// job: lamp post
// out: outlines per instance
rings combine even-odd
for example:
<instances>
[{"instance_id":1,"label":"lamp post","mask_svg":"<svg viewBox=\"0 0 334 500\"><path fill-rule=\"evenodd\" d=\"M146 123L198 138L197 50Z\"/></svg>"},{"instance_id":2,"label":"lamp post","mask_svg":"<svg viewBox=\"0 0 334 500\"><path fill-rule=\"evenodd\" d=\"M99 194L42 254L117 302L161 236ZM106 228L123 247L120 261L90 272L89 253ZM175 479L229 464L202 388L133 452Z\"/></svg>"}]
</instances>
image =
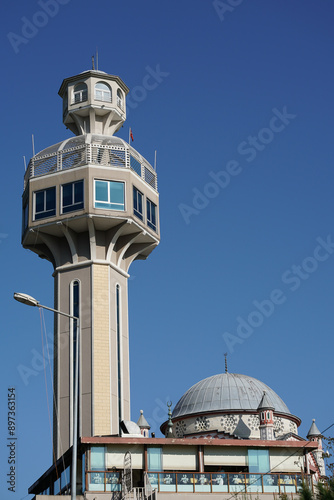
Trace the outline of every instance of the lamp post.
<instances>
[{"instance_id":1,"label":"lamp post","mask_svg":"<svg viewBox=\"0 0 334 500\"><path fill-rule=\"evenodd\" d=\"M76 487L77 465L78 430L78 398L79 376L79 346L80 322L79 317L74 316L52 308L42 305L34 298L29 295L22 293L14 293L14 299L22 303L27 305L45 309L67 317L76 320L76 341L75 362L74 385L73 423L73 436L72 459L71 489L71 500L76 500Z\"/></svg>"}]
</instances>

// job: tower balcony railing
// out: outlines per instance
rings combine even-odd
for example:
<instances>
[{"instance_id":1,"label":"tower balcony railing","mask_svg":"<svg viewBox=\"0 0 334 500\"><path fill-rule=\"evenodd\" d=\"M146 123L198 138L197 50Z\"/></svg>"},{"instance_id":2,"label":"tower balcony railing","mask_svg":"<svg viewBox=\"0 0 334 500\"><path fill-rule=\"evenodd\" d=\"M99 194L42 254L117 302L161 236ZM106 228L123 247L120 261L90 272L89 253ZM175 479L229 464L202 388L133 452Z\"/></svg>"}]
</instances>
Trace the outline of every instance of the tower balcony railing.
<instances>
[{"instance_id":1,"label":"tower balcony railing","mask_svg":"<svg viewBox=\"0 0 334 500\"><path fill-rule=\"evenodd\" d=\"M56 151L46 155L37 155L31 158L24 177L24 190L29 179L60 171L66 170L79 167L90 164L108 167L127 168L135 172L149 185L156 190L158 189L156 172L149 163L144 160L134 149L129 146L120 146L96 144L85 144L66 149Z\"/></svg>"},{"instance_id":2,"label":"tower balcony railing","mask_svg":"<svg viewBox=\"0 0 334 500\"><path fill-rule=\"evenodd\" d=\"M196 472L164 472L149 472L145 473L147 486L154 491L166 493L230 493L234 494L239 493L249 494L276 493L279 495L284 494L298 494L303 482L307 483L313 492L313 482L311 476L306 474L282 473L246 473L206 472L202 473ZM87 491L99 492L121 491L121 472L91 471L86 471L86 485Z\"/></svg>"}]
</instances>

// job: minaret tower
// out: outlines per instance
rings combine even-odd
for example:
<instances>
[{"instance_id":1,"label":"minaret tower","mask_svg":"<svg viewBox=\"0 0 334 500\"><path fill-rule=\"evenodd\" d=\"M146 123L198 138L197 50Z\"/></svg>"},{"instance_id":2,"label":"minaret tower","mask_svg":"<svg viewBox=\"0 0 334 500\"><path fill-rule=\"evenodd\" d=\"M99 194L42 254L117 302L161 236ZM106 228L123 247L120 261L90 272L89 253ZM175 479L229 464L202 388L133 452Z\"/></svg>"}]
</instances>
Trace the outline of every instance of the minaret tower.
<instances>
[{"instance_id":1,"label":"minaret tower","mask_svg":"<svg viewBox=\"0 0 334 500\"><path fill-rule=\"evenodd\" d=\"M260 427L260 440L275 440L274 433L274 408L269 399L265 390L264 392L261 401L257 409L259 413Z\"/></svg>"},{"instance_id":2,"label":"minaret tower","mask_svg":"<svg viewBox=\"0 0 334 500\"><path fill-rule=\"evenodd\" d=\"M326 476L324 457L323 449L322 444L322 436L320 431L315 423L315 419L313 419L312 424L308 432L307 437L310 441L315 441L318 445L318 449L314 452L313 453L316 459L320 472L321 476Z\"/></svg>"},{"instance_id":3,"label":"minaret tower","mask_svg":"<svg viewBox=\"0 0 334 500\"><path fill-rule=\"evenodd\" d=\"M54 308L80 318L79 436L119 435L119 421L130 419L128 312L128 272L130 264L137 259L146 259L159 242L159 200L156 171L139 153L123 140L114 136L126 119L126 96L129 90L120 78L100 71L90 70L65 79L58 92L63 101L63 122L75 135L36 154L30 161L24 180L22 245L53 264L54 290ZM54 412L54 445L57 459L73 444L72 426L73 404L73 378L76 329L73 321L55 314L54 323L54 386L56 397Z\"/></svg>"}]
</instances>

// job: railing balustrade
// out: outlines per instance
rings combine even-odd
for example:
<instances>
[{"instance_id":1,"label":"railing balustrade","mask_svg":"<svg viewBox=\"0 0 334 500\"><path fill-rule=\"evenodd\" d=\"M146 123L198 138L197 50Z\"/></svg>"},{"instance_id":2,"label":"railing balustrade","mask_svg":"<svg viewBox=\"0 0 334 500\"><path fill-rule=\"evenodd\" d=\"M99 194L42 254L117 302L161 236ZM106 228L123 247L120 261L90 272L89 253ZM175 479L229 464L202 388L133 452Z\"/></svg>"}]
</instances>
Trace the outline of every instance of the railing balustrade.
<instances>
[{"instance_id":1,"label":"railing balustrade","mask_svg":"<svg viewBox=\"0 0 334 500\"><path fill-rule=\"evenodd\" d=\"M138 500L142 499L143 495L153 497L155 492L188 493L274 493L280 494L287 493L298 493L303 481L308 483L309 487L313 490L313 483L310 475L304 474L280 473L270 473L266 474L254 473L230 473L222 472L210 473L206 472L202 473L196 472L168 472L149 472L145 473L145 484L144 488L137 488L137 496ZM121 472L99 471L88 471L86 484L88 491L112 492L121 491L122 484L121 477Z\"/></svg>"},{"instance_id":2,"label":"railing balustrade","mask_svg":"<svg viewBox=\"0 0 334 500\"><path fill-rule=\"evenodd\" d=\"M24 189L29 179L59 171L66 170L90 164L108 167L128 168L135 172L150 186L157 190L157 175L155 171L148 162L141 161L139 157L135 157L129 147L97 144L85 144L54 152L50 154L42 156L36 156L31 159L25 174L24 183Z\"/></svg>"}]
</instances>

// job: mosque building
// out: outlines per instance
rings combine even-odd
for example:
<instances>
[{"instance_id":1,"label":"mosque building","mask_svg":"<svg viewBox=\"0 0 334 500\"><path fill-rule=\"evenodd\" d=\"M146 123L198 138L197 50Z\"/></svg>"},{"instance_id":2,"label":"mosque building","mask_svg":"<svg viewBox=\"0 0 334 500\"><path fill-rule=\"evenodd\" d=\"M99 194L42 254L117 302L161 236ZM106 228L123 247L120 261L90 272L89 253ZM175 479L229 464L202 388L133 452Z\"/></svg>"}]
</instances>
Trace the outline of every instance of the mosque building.
<instances>
[{"instance_id":1,"label":"mosque building","mask_svg":"<svg viewBox=\"0 0 334 500\"><path fill-rule=\"evenodd\" d=\"M203 499L217 493L226 499L237 493L259 497L284 493L297 493L303 480L312 486L325 476L321 434L313 421L306 440L297 434L302 419L292 413L278 394L264 383L247 375L229 373L226 364L225 372L199 381L182 396L161 426L162 437L155 437L142 411L136 424L130 417L128 306L127 300L129 269L133 260L145 260L160 242L158 182L155 168L127 142L114 135L126 121L126 97L129 89L120 77L93 69L65 79L58 92L63 101L63 123L75 136L44 149L31 158L24 178L22 245L52 263L54 283L55 330L53 446L55 462L28 490L36 499L60 496L92 500L163 497L185 499L199 492ZM29 303L29 295L15 294L21 302Z\"/></svg>"}]
</instances>

